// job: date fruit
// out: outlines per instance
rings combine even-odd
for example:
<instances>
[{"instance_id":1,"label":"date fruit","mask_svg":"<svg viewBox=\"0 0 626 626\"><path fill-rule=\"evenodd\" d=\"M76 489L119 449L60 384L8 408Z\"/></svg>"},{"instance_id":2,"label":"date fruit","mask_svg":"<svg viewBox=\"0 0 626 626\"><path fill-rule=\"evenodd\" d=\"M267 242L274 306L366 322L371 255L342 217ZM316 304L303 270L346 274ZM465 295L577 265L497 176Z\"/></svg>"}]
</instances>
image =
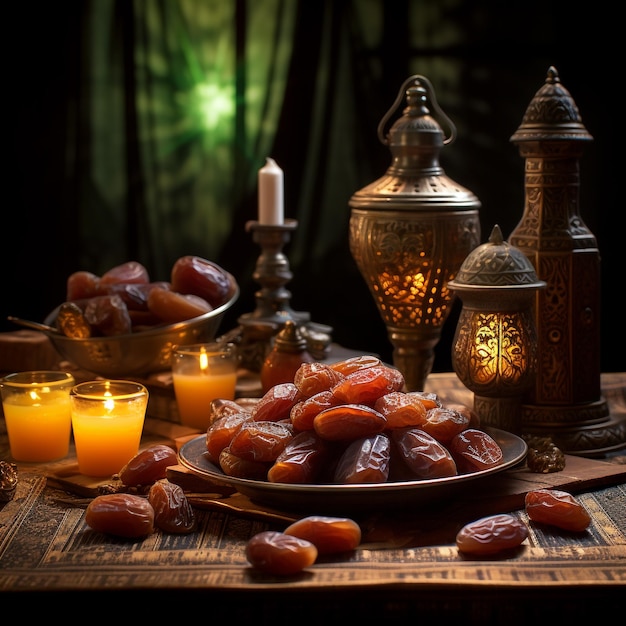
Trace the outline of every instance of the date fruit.
<instances>
[{"instance_id":1,"label":"date fruit","mask_svg":"<svg viewBox=\"0 0 626 626\"><path fill-rule=\"evenodd\" d=\"M166 468L178 464L177 454L171 447L161 444L156 444L141 451L131 459L127 463L119 472L119 477L122 483L127 486L134 487L145 485L151 485L157 481L166 477Z\"/></svg>"},{"instance_id":2,"label":"date fruit","mask_svg":"<svg viewBox=\"0 0 626 626\"><path fill-rule=\"evenodd\" d=\"M246 558L253 567L259 570L273 575L288 576L296 574L315 563L318 555L318 549L311 541L276 531L263 531L253 536L246 545Z\"/></svg>"},{"instance_id":3,"label":"date fruit","mask_svg":"<svg viewBox=\"0 0 626 626\"><path fill-rule=\"evenodd\" d=\"M248 419L244 421L232 438L229 447L232 454L242 459L259 462L274 462L279 455L293 438L294 434L291 425L269 421L257 421Z\"/></svg>"},{"instance_id":4,"label":"date fruit","mask_svg":"<svg viewBox=\"0 0 626 626\"><path fill-rule=\"evenodd\" d=\"M538 489L525 494L525 510L532 521L554 526L568 531L581 532L587 529L591 521L588 511L568 492L554 489Z\"/></svg>"},{"instance_id":5,"label":"date fruit","mask_svg":"<svg viewBox=\"0 0 626 626\"><path fill-rule=\"evenodd\" d=\"M322 410L313 420L314 429L322 439L333 441L352 440L377 434L384 430L387 423L385 417L377 411L367 405L355 404L343 404Z\"/></svg>"},{"instance_id":6,"label":"date fruit","mask_svg":"<svg viewBox=\"0 0 626 626\"><path fill-rule=\"evenodd\" d=\"M456 543L458 550L466 554L480 556L489 555L516 548L528 537L528 527L515 516L508 514L498 514L476 520L465 525L456 535Z\"/></svg>"},{"instance_id":7,"label":"date fruit","mask_svg":"<svg viewBox=\"0 0 626 626\"><path fill-rule=\"evenodd\" d=\"M362 534L360 526L352 519L343 517L321 516L308 516L293 523L284 530L285 534L292 535L309 541L315 545L320 555L346 552L354 550L358 547L361 541Z\"/></svg>"},{"instance_id":8,"label":"date fruit","mask_svg":"<svg viewBox=\"0 0 626 626\"><path fill-rule=\"evenodd\" d=\"M331 392L340 403L351 404L364 404L373 405L381 396L394 391L401 391L405 384L404 378L399 370L383 365L375 365L356 370L332 387Z\"/></svg>"},{"instance_id":9,"label":"date fruit","mask_svg":"<svg viewBox=\"0 0 626 626\"><path fill-rule=\"evenodd\" d=\"M295 435L278 456L273 464L267 472L267 478L269 482L280 482L294 484L315 483L324 470L330 454L327 442L323 440L313 431L304 431Z\"/></svg>"},{"instance_id":10,"label":"date fruit","mask_svg":"<svg viewBox=\"0 0 626 626\"><path fill-rule=\"evenodd\" d=\"M230 282L228 274L217 264L201 257L188 255L179 258L174 264L171 271L171 286L173 291L182 294L194 294L206 300L212 307L216 308L226 302L230 288Z\"/></svg>"},{"instance_id":11,"label":"date fruit","mask_svg":"<svg viewBox=\"0 0 626 626\"><path fill-rule=\"evenodd\" d=\"M334 475L334 482L345 484L372 483L382 483L387 481L389 475L391 454L391 441L386 434L380 433L373 436L355 440L349 444L339 459Z\"/></svg>"},{"instance_id":12,"label":"date fruit","mask_svg":"<svg viewBox=\"0 0 626 626\"><path fill-rule=\"evenodd\" d=\"M152 485L148 493L148 500L154 510L155 525L163 531L178 534L184 534L192 532L196 526L195 514L182 488L177 484L161 479Z\"/></svg>"},{"instance_id":13,"label":"date fruit","mask_svg":"<svg viewBox=\"0 0 626 626\"><path fill-rule=\"evenodd\" d=\"M447 448L427 433L418 428L410 428L391 430L391 437L396 446L399 456L412 473L415 478L424 479L431 479L455 476L458 472L456 464L451 454Z\"/></svg>"},{"instance_id":14,"label":"date fruit","mask_svg":"<svg viewBox=\"0 0 626 626\"><path fill-rule=\"evenodd\" d=\"M150 312L167 324L172 324L191 319L212 311L213 307L204 299L196 295L190 294L185 295L166 288L159 287L155 287L150 290L147 300L147 305Z\"/></svg>"},{"instance_id":15,"label":"date fruit","mask_svg":"<svg viewBox=\"0 0 626 626\"><path fill-rule=\"evenodd\" d=\"M503 461L503 453L498 443L487 433L481 430L468 428L457 435L452 439L448 447L457 464L458 469L462 473L470 473L485 470L500 465Z\"/></svg>"},{"instance_id":16,"label":"date fruit","mask_svg":"<svg viewBox=\"0 0 626 626\"><path fill-rule=\"evenodd\" d=\"M85 523L94 530L103 533L125 538L140 538L147 537L155 531L155 513L153 507L147 499L138 495L123 493L116 493L97 496L88 504L85 515Z\"/></svg>"}]
</instances>

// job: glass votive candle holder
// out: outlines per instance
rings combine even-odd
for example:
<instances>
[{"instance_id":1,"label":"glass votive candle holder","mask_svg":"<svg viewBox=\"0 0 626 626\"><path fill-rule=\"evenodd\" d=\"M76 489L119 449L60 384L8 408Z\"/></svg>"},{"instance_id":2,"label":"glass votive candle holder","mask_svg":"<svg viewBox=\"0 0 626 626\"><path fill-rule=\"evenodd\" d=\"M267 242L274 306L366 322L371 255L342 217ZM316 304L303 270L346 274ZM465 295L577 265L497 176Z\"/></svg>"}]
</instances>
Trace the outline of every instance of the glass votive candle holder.
<instances>
[{"instance_id":1,"label":"glass votive candle holder","mask_svg":"<svg viewBox=\"0 0 626 626\"><path fill-rule=\"evenodd\" d=\"M172 376L177 405L181 424L205 432L209 425L211 402L216 399L234 400L236 391L238 359L236 346L231 343L202 343L177 347L172 354Z\"/></svg>"},{"instance_id":2,"label":"glass votive candle holder","mask_svg":"<svg viewBox=\"0 0 626 626\"><path fill-rule=\"evenodd\" d=\"M111 476L119 472L129 460L138 453L144 424L149 394L147 389L140 383L124 380L98 380L76 384L70 392L71 417L77 461L80 473L88 476L99 477Z\"/></svg>"},{"instance_id":3,"label":"glass votive candle holder","mask_svg":"<svg viewBox=\"0 0 626 626\"><path fill-rule=\"evenodd\" d=\"M9 374L0 380L2 404L11 454L14 460L24 462L48 462L61 459L68 455L71 436L71 419L69 393L75 382L71 374L59 371L43 371L20 372Z\"/></svg>"}]
</instances>

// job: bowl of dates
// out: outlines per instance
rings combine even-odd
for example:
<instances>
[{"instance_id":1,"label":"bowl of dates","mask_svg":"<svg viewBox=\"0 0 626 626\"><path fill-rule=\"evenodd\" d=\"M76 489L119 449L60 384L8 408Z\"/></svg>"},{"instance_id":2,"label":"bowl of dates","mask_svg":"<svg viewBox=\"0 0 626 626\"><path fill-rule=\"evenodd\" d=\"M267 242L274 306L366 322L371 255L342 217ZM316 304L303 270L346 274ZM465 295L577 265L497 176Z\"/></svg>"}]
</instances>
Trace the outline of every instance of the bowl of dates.
<instances>
[{"instance_id":1,"label":"bowl of dates","mask_svg":"<svg viewBox=\"0 0 626 626\"><path fill-rule=\"evenodd\" d=\"M46 333L60 356L83 370L108 378L123 378L146 375L170 369L172 353L176 346L214 341L219 327L227 310L237 301L240 293L236 278L215 263L197 256L185 256L175 261L169 281L152 281L143 265L133 261L117 266L100 276L84 271L75 272L68 277L66 300L46 317L45 323L56 330Z\"/></svg>"}]
</instances>

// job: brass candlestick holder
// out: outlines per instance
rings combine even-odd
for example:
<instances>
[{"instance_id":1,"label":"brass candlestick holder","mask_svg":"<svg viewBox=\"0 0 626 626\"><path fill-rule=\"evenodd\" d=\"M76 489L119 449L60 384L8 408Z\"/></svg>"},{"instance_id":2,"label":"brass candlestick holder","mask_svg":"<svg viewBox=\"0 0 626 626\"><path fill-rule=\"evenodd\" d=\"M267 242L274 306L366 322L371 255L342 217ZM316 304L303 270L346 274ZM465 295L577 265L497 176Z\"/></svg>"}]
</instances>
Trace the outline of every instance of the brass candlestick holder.
<instances>
[{"instance_id":1,"label":"brass candlestick holder","mask_svg":"<svg viewBox=\"0 0 626 626\"><path fill-rule=\"evenodd\" d=\"M287 319L292 320L300 325L310 321L310 314L306 312L295 312L290 305L291 293L284 287L293 277L287 257L283 252L283 248L290 241L290 235L297 227L297 221L292 219L287 219L282 225L266 225L256 221L247 221L245 230L252 233L253 241L261 246L262 252L258 258L253 278L261 285L261 289L256 292L256 309L252 312L241 316L238 321L243 324L257 323L274 324L282 326Z\"/></svg>"},{"instance_id":2,"label":"brass candlestick holder","mask_svg":"<svg viewBox=\"0 0 626 626\"><path fill-rule=\"evenodd\" d=\"M252 233L253 241L261 247L261 253L257 261L253 277L262 287L256 292L256 307L254 311L241 315L238 319L239 327L223 338L238 343L241 365L252 371L259 372L267 355L273 346L274 337L282 330L288 320L293 321L306 341L309 353L317 360L323 360L327 355L330 348L332 327L311 322L310 313L303 311L295 311L290 305L291 293L285 286L293 277L288 260L283 251L284 246L289 242L291 234L297 227L297 220L287 219L282 225L268 225L255 221L247 221L245 230Z\"/></svg>"}]
</instances>

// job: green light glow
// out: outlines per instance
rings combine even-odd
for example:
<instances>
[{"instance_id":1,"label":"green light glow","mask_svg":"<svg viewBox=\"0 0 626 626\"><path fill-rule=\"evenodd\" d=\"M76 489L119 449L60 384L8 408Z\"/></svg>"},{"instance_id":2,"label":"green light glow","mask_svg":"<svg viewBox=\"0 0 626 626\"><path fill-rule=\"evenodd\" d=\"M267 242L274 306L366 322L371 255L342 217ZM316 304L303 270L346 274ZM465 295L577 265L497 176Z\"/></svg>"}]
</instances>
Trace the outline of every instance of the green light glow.
<instances>
[{"instance_id":1,"label":"green light glow","mask_svg":"<svg viewBox=\"0 0 626 626\"><path fill-rule=\"evenodd\" d=\"M225 123L232 120L235 112L234 99L234 86L231 84L220 85L213 83L204 83L196 86L195 90L195 94L197 101L198 110L204 125L207 130L215 130Z\"/></svg>"}]
</instances>

